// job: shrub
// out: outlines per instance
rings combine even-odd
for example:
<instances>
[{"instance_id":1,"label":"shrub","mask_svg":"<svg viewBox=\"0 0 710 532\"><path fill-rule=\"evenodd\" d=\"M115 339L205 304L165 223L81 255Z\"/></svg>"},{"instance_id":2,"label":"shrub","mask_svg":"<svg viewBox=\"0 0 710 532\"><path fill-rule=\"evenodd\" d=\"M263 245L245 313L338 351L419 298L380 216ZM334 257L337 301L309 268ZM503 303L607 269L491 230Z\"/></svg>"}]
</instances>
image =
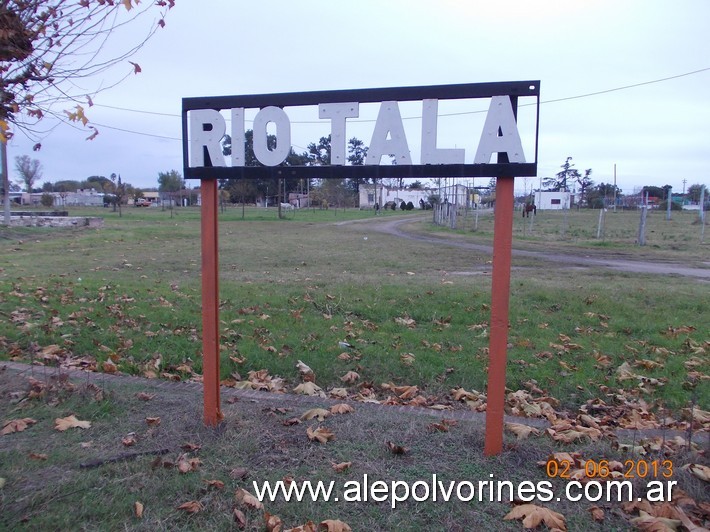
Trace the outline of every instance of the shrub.
<instances>
[{"instance_id":1,"label":"shrub","mask_svg":"<svg viewBox=\"0 0 710 532\"><path fill-rule=\"evenodd\" d=\"M412 210L414 209L414 205L411 200L406 205L406 209L408 210Z\"/></svg>"},{"instance_id":2,"label":"shrub","mask_svg":"<svg viewBox=\"0 0 710 532\"><path fill-rule=\"evenodd\" d=\"M682 207L679 203L672 201L671 204L671 211L682 211ZM663 211L667 210L667 200L659 203L659 210L663 210Z\"/></svg>"},{"instance_id":3,"label":"shrub","mask_svg":"<svg viewBox=\"0 0 710 532\"><path fill-rule=\"evenodd\" d=\"M400 210L404 211L407 210L407 204L403 201L401 201L400 206Z\"/></svg>"},{"instance_id":4,"label":"shrub","mask_svg":"<svg viewBox=\"0 0 710 532\"><path fill-rule=\"evenodd\" d=\"M40 201L43 206L48 208L52 207L54 202L54 198L51 194L47 193L43 193L41 197Z\"/></svg>"}]
</instances>

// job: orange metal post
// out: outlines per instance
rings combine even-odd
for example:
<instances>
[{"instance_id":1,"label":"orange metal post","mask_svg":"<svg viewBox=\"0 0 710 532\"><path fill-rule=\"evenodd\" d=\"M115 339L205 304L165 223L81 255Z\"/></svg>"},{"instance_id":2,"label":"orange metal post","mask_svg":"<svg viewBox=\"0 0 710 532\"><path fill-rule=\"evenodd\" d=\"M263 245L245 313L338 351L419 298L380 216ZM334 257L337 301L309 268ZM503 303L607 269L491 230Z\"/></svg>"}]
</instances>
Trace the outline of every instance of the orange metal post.
<instances>
[{"instance_id":1,"label":"orange metal post","mask_svg":"<svg viewBox=\"0 0 710 532\"><path fill-rule=\"evenodd\" d=\"M487 456L499 454L502 450L506 377L510 284L514 195L514 177L498 177L496 184L496 196L494 232L491 313L489 348L489 357L486 422L484 454Z\"/></svg>"},{"instance_id":2,"label":"orange metal post","mask_svg":"<svg viewBox=\"0 0 710 532\"><path fill-rule=\"evenodd\" d=\"M203 353L204 423L208 426L216 426L223 418L220 405L219 362L219 306L218 233L217 198L218 192L217 179L201 179L202 212L201 216L202 250L202 321Z\"/></svg>"}]
</instances>

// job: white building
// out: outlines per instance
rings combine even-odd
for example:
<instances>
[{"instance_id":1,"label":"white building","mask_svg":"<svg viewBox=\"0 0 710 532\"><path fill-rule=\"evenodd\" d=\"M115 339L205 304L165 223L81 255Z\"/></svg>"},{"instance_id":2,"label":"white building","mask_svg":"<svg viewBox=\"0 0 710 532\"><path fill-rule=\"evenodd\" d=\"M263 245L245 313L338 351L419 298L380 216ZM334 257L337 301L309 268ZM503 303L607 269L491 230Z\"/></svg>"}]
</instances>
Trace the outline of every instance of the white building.
<instances>
[{"instance_id":1,"label":"white building","mask_svg":"<svg viewBox=\"0 0 710 532\"><path fill-rule=\"evenodd\" d=\"M573 198L572 195L569 191L538 191L540 190L534 192L535 207L541 210L555 210L570 209Z\"/></svg>"},{"instance_id":2,"label":"white building","mask_svg":"<svg viewBox=\"0 0 710 532\"><path fill-rule=\"evenodd\" d=\"M377 183L377 185L369 184L360 185L359 192L359 208L373 208L377 202L382 208L389 202L395 202L398 209L402 201L406 203L411 201L415 208L421 208L422 203L426 204L431 196L438 196L442 203L454 204L461 208L470 207L470 203L477 200L477 194L473 194L465 185L459 184L451 185L439 188L428 188L416 189L392 187Z\"/></svg>"},{"instance_id":3,"label":"white building","mask_svg":"<svg viewBox=\"0 0 710 532\"><path fill-rule=\"evenodd\" d=\"M411 201L415 208L420 208L421 204L420 201L426 203L431 195L437 194L437 190L428 188L418 189L414 189L384 186L381 182L376 185L370 184L361 184L359 188L359 205L361 209L366 208L374 208L376 202L382 208L389 202L395 202L398 210L402 201L406 203Z\"/></svg>"}]
</instances>

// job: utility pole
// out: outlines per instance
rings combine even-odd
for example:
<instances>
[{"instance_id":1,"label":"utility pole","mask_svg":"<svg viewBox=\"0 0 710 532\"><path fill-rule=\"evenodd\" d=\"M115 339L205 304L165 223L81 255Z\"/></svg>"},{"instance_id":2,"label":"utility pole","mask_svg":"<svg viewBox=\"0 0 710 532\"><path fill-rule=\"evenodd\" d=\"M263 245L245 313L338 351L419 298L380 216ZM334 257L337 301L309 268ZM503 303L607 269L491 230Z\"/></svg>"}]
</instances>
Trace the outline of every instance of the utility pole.
<instances>
[{"instance_id":1,"label":"utility pole","mask_svg":"<svg viewBox=\"0 0 710 532\"><path fill-rule=\"evenodd\" d=\"M2 166L3 173L2 176L2 184L4 192L3 202L4 204L4 224L8 226L10 225L11 218L10 209L10 187L8 167L7 156L7 140L2 140L0 143L0 159Z\"/></svg>"},{"instance_id":2,"label":"utility pole","mask_svg":"<svg viewBox=\"0 0 710 532\"><path fill-rule=\"evenodd\" d=\"M613 209L616 213L617 185L616 162L614 165L614 180L613 201Z\"/></svg>"},{"instance_id":3,"label":"utility pole","mask_svg":"<svg viewBox=\"0 0 710 532\"><path fill-rule=\"evenodd\" d=\"M686 190L685 188L687 181L688 180L684 178L682 181L683 185L683 195L685 195L685 190Z\"/></svg>"}]
</instances>

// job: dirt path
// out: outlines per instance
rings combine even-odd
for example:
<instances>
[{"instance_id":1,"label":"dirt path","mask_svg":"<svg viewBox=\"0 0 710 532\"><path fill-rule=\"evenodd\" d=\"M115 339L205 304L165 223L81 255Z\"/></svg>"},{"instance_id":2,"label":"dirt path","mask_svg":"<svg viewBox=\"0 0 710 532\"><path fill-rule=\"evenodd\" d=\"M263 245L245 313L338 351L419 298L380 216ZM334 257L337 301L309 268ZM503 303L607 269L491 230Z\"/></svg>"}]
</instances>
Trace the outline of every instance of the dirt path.
<instances>
[{"instance_id":1,"label":"dirt path","mask_svg":"<svg viewBox=\"0 0 710 532\"><path fill-rule=\"evenodd\" d=\"M653 262L646 260L626 260L606 257L540 252L526 250L514 249L513 256L534 258L567 265L587 268L598 267L619 271L645 274L670 275L693 277L701 280L710 281L710 268L694 268L681 263ZM455 247L492 254L493 249L491 245L478 244L429 235L424 235L407 232L404 226L412 221L411 216L406 218L370 219L364 221L374 230L402 238L439 245Z\"/></svg>"}]
</instances>

